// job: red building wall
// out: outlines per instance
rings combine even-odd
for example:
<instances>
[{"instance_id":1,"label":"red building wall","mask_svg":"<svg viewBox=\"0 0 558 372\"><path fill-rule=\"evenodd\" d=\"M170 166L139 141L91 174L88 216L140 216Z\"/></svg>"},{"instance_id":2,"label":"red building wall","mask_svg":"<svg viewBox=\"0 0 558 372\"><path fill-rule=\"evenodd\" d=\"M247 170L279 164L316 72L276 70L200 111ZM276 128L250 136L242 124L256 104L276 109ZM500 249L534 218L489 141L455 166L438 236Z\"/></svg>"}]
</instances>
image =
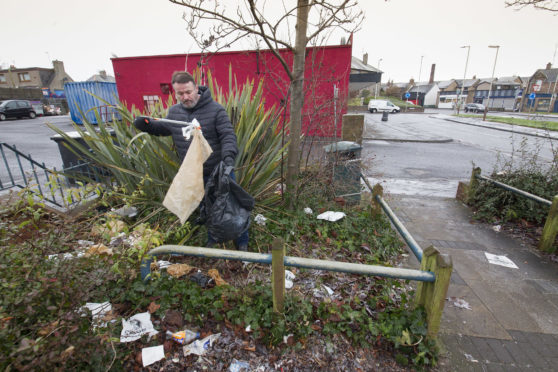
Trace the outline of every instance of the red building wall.
<instances>
[{"instance_id":1,"label":"red building wall","mask_svg":"<svg viewBox=\"0 0 558 372\"><path fill-rule=\"evenodd\" d=\"M128 108L134 106L143 111L147 108L144 96L156 96L165 103L173 91L167 92L162 86L169 86L173 71L184 70L191 72L198 67L202 70L202 85L206 84L205 78L208 70L224 92L228 92L229 80L229 65L238 84L243 84L247 79L254 80L264 79L264 94L266 107L284 104L288 92L289 82L286 72L275 56L268 49L258 51L246 51L224 52L206 55L198 54L189 54L112 58L114 74L120 100L126 103ZM334 84L338 89L338 97L335 101L338 131L339 136L341 132L341 116L346 112L352 45L341 45L307 49L305 79L305 102L303 114L303 133L308 135L333 136L334 130ZM289 66L292 66L292 53L286 50L280 50L281 54Z\"/></svg>"}]
</instances>

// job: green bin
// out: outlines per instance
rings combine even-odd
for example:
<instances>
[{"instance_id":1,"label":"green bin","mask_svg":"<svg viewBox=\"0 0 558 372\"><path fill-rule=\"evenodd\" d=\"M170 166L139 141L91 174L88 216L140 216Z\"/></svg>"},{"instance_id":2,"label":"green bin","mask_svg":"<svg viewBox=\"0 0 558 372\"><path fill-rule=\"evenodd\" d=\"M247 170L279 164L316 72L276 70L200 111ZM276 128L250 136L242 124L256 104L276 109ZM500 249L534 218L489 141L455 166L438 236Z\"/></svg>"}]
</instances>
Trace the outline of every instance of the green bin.
<instances>
[{"instance_id":1,"label":"green bin","mask_svg":"<svg viewBox=\"0 0 558 372\"><path fill-rule=\"evenodd\" d=\"M328 161L333 171L333 183L335 190L336 196L342 197L349 202L359 202L361 189L360 179L361 165L361 156L362 146L355 142L347 141L340 141L323 147L327 155Z\"/></svg>"}]
</instances>

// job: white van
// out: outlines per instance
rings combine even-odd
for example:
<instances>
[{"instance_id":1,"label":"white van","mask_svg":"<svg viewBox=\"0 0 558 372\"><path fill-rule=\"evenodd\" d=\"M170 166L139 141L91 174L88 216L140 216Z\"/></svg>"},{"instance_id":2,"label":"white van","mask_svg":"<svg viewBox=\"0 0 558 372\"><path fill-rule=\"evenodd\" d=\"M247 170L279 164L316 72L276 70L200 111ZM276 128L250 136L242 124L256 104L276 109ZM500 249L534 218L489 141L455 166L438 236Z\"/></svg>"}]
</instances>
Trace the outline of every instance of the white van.
<instances>
[{"instance_id":1,"label":"white van","mask_svg":"<svg viewBox=\"0 0 558 372\"><path fill-rule=\"evenodd\" d=\"M374 100L370 100L368 106L368 110L372 113L383 111L386 111L392 113L397 113L401 111L400 107L399 107L395 105L391 102L387 100L376 100L372 99Z\"/></svg>"}]
</instances>

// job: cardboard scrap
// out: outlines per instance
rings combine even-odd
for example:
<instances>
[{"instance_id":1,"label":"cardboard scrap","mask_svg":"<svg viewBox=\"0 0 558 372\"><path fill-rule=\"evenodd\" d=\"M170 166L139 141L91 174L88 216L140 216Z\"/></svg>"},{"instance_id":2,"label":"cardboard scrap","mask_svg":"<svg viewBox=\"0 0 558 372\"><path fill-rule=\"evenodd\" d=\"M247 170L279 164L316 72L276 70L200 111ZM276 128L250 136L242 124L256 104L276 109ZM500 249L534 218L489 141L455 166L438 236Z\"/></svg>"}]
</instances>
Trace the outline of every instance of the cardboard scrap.
<instances>
[{"instance_id":1,"label":"cardboard scrap","mask_svg":"<svg viewBox=\"0 0 558 372\"><path fill-rule=\"evenodd\" d=\"M210 269L208 272L208 274L215 282L217 286L228 285L228 283L223 279L221 277L217 269Z\"/></svg>"},{"instance_id":2,"label":"cardboard scrap","mask_svg":"<svg viewBox=\"0 0 558 372\"><path fill-rule=\"evenodd\" d=\"M113 254L112 248L108 248L108 247L101 243L93 245L86 251L85 256L88 257L95 254L98 255L105 255L112 256Z\"/></svg>"},{"instance_id":3,"label":"cardboard scrap","mask_svg":"<svg viewBox=\"0 0 558 372\"><path fill-rule=\"evenodd\" d=\"M191 271L195 269L195 268L187 264L173 264L167 267L167 272L172 276L176 278L179 278L190 273Z\"/></svg>"}]
</instances>

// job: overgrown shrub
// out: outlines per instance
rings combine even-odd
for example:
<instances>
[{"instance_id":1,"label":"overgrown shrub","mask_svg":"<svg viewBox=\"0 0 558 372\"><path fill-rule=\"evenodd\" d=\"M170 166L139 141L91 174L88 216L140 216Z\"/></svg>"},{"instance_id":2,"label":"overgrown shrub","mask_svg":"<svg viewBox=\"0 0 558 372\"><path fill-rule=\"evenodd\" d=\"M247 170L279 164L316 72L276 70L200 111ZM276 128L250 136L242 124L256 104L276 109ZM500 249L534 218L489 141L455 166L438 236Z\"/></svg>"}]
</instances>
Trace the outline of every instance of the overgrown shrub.
<instances>
[{"instance_id":1,"label":"overgrown shrub","mask_svg":"<svg viewBox=\"0 0 558 372\"><path fill-rule=\"evenodd\" d=\"M519 148L508 161L499 161L488 177L498 181L548 200L552 200L558 193L558 149L552 149L553 158L550 162L546 162L539 156L540 148L529 150L526 141L523 141ZM536 202L519 195L496 186L489 182L479 180L479 185L473 197L469 202L475 210L475 218L487 221L510 221L523 220L539 224L544 223L549 210L548 206Z\"/></svg>"}]
</instances>

